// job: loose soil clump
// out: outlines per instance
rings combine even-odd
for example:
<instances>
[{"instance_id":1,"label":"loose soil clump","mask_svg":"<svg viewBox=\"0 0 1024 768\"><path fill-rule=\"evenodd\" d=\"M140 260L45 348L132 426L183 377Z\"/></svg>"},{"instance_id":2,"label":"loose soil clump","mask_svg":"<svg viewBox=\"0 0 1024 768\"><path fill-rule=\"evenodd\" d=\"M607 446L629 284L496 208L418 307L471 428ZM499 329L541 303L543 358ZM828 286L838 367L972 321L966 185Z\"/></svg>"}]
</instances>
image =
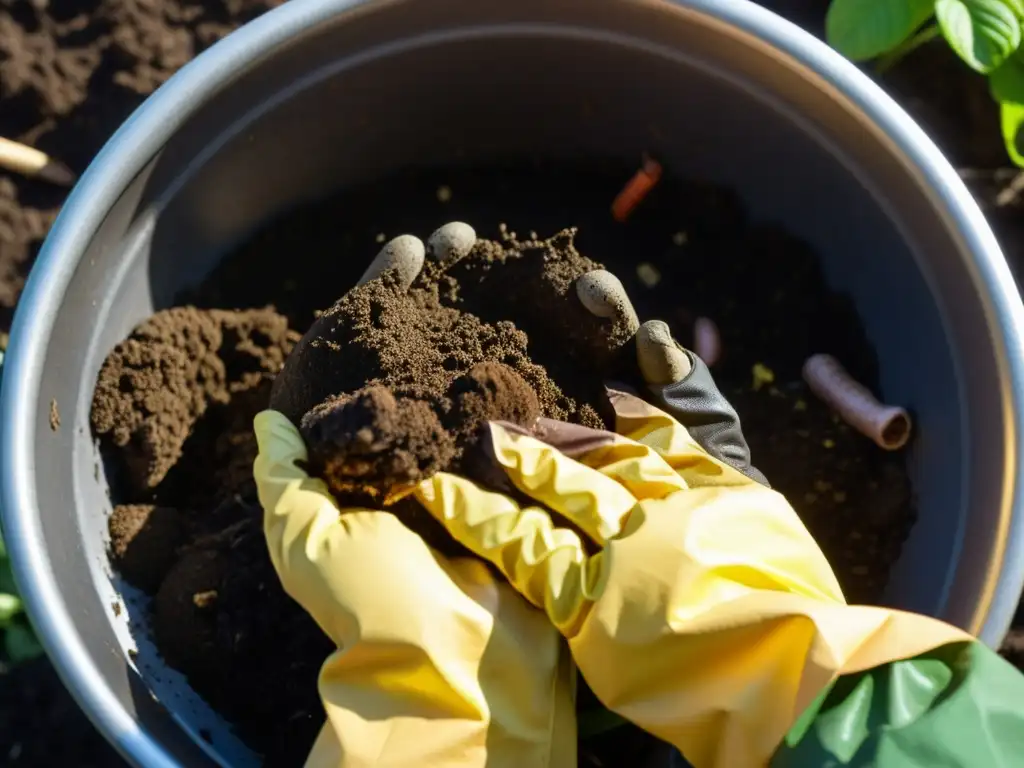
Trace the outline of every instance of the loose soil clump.
<instances>
[{"instance_id":1,"label":"loose soil clump","mask_svg":"<svg viewBox=\"0 0 1024 768\"><path fill-rule=\"evenodd\" d=\"M128 504L116 506L110 517L108 527L111 541L110 550L111 561L120 573L131 583L149 593L155 592L173 563L177 549L185 541L185 530L181 517L175 509L148 504Z\"/></svg>"},{"instance_id":2,"label":"loose soil clump","mask_svg":"<svg viewBox=\"0 0 1024 768\"><path fill-rule=\"evenodd\" d=\"M482 240L455 266L429 264L409 291L391 274L353 289L321 315L299 343L274 383L270 404L299 425L310 452L311 466L342 504L389 504L392 497L439 470L461 470L459 459L486 420L507 420L529 427L540 415L602 428L611 424L602 384L617 353L630 338L626 323L593 317L580 304L572 287L577 277L601 267L574 249L575 230L564 230L549 240L520 242L507 233L504 242ZM555 335L564 339L562 360L548 359L550 370L533 361L533 338Z\"/></svg>"},{"instance_id":3,"label":"loose soil clump","mask_svg":"<svg viewBox=\"0 0 1024 768\"><path fill-rule=\"evenodd\" d=\"M609 379L642 390L627 333L583 310L572 287L576 277L604 265L621 278L642 320L660 318L689 346L695 317L711 317L720 328L724 350L715 377L742 417L756 466L789 498L827 552L850 601L877 602L916 512L903 462L852 431L806 391L799 370L810 353L832 353L868 387L878 382L874 358L849 301L829 290L810 248L772 226L750 222L729 191L666 176L623 225L610 217L609 205L631 168L538 164L534 166L408 174L357 189L284 217L225 260L202 285L179 297L183 306L157 313L111 354L100 375L93 412L119 509L111 519L112 556L123 576L152 596L154 636L163 654L271 766L301 764L324 720L316 689L319 667L333 648L318 627L282 590L267 554L250 470L256 453L251 419L271 404L297 423L310 448L309 469L324 478L342 503L390 504L409 484L442 468L472 473L467 451L484 420L497 417L528 426L539 414L599 427L612 424L602 386ZM453 266L430 262L407 291L389 273L351 290L383 240L405 231L422 235L455 218L490 234ZM451 541L415 503L404 497L389 507L434 546L451 551ZM534 226L556 235L544 238L515 226ZM453 192L442 200L435 192L443 185Z\"/></svg>"},{"instance_id":4,"label":"loose soil clump","mask_svg":"<svg viewBox=\"0 0 1024 768\"><path fill-rule=\"evenodd\" d=\"M93 433L108 438L113 446L131 449L120 452L127 479L136 492L156 487L181 456L183 446L197 421L212 404L227 404L235 394L249 390L278 372L298 335L289 330L286 319L269 309L233 312L182 307L158 313L135 329L131 336L111 353L102 366L96 387L91 415Z\"/></svg>"}]
</instances>

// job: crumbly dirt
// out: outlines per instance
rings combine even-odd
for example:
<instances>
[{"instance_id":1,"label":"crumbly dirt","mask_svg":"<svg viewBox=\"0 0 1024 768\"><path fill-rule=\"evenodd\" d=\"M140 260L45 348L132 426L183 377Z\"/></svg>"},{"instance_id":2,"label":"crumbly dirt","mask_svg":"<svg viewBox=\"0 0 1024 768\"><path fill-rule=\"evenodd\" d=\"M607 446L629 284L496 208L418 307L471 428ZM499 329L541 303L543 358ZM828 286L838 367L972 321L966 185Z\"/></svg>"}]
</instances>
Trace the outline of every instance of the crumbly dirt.
<instances>
[{"instance_id":1,"label":"crumbly dirt","mask_svg":"<svg viewBox=\"0 0 1024 768\"><path fill-rule=\"evenodd\" d=\"M476 440L486 419L506 420L528 426L542 415L603 427L608 409L601 382L630 337L617 321L597 318L582 310L572 287L576 277L601 266L576 251L571 229L547 239L517 240L513 232L501 231L499 240L481 240L455 271L429 267L410 291L400 290L391 274L350 291L319 315L302 339L272 307L232 310L184 306L161 311L138 326L104 361L94 395L92 418L120 502L110 520L111 558L123 578L151 595L155 639L167 662L187 674L194 687L231 720L270 764L293 764L309 746L321 719L315 676L331 645L310 618L283 593L267 556L251 472L256 450L251 424L256 412L271 405L298 423L310 448L310 471L325 478L340 503L384 505L444 553L462 552L428 515L401 492L438 469L460 470L463 451ZM536 333L565 333L576 349L552 360L552 372L532 361L530 337L516 326L518 312ZM512 297L483 301L476 295L500 291L505 267L517 280ZM243 669L263 669L258 691L237 686ZM466 311L487 304L490 322ZM270 736L286 721L291 737ZM301 659L282 650L294 647Z\"/></svg>"},{"instance_id":2,"label":"crumbly dirt","mask_svg":"<svg viewBox=\"0 0 1024 768\"><path fill-rule=\"evenodd\" d=\"M354 391L370 381L379 381L397 393L431 401L441 417L452 407L447 392L454 381L476 364L490 359L514 370L536 391L544 415L599 427L605 423L596 410L602 400L599 387L592 383L594 371L605 371L613 353L629 339L621 325L589 315L571 292L576 277L602 267L575 250L575 230L563 230L550 239L519 242L512 233L504 232L504 242L481 239L467 257L444 271L429 262L412 289L403 292L392 278L373 281L346 293L317 319L301 341L274 384L271 404L298 424L311 409L333 395ZM567 329L572 328L561 362L553 358L538 366L533 357L535 339Z\"/></svg>"},{"instance_id":3,"label":"crumbly dirt","mask_svg":"<svg viewBox=\"0 0 1024 768\"><path fill-rule=\"evenodd\" d=\"M576 278L601 266L576 251L573 230L565 230L546 240L517 241L510 232L500 241L482 240L456 266L445 269L431 263L408 291L391 274L351 290L322 314L302 339L274 383L270 405L298 423L311 452L311 466L342 504L388 504L414 483L439 470L457 470L463 450L487 419L506 419L528 426L540 415L601 428L611 424L599 412L608 410L601 384L630 334L623 323L594 317L581 307L572 287ZM566 339L562 360L550 359L551 371L533 362L534 339L554 335ZM488 323L468 308L491 317Z\"/></svg>"},{"instance_id":4,"label":"crumbly dirt","mask_svg":"<svg viewBox=\"0 0 1024 768\"><path fill-rule=\"evenodd\" d=\"M0 0L0 135L39 148L81 173L115 130L146 97L192 57L225 36L237 26L280 4L285 0L27 0ZM30 266L68 191L47 183L0 174L0 326L6 332Z\"/></svg>"},{"instance_id":5,"label":"crumbly dirt","mask_svg":"<svg viewBox=\"0 0 1024 768\"><path fill-rule=\"evenodd\" d=\"M448 467L455 452L454 441L428 402L411 398L396 398L388 388L380 384L374 384L353 394L333 397L311 410L303 421L302 433L309 449L309 471L325 480L332 493L343 505L372 504L388 506L394 500L393 495L413 485L420 480Z\"/></svg>"},{"instance_id":6,"label":"crumbly dirt","mask_svg":"<svg viewBox=\"0 0 1024 768\"><path fill-rule=\"evenodd\" d=\"M155 591L160 585L175 559L177 549L184 543L185 535L184 524L178 511L172 508L145 504L128 504L115 507L109 521L111 561L120 573L130 582L149 592Z\"/></svg>"},{"instance_id":7,"label":"crumbly dirt","mask_svg":"<svg viewBox=\"0 0 1024 768\"><path fill-rule=\"evenodd\" d=\"M236 312L179 307L158 313L143 323L107 357L99 374L91 414L92 432L121 451L114 452L123 467L125 480L137 491L155 488L181 456L182 448L198 419L214 404L227 404L232 396L252 388L277 373L298 337L287 328L287 320L270 309Z\"/></svg>"},{"instance_id":8,"label":"crumbly dirt","mask_svg":"<svg viewBox=\"0 0 1024 768\"><path fill-rule=\"evenodd\" d=\"M449 388L449 395L453 405L449 422L453 430L460 429L464 440L471 441L478 433L478 426L488 420L510 422L524 426L531 426L543 412L540 401L535 392L521 376L504 364L492 362L483 362L474 366L463 375L456 379Z\"/></svg>"},{"instance_id":9,"label":"crumbly dirt","mask_svg":"<svg viewBox=\"0 0 1024 768\"><path fill-rule=\"evenodd\" d=\"M420 480L444 469L481 479L477 466L461 462L465 450L482 434L482 425L489 420L508 421L525 426L533 425L542 412L536 393L516 371L501 363L485 360L454 380L443 400L445 413L440 417L436 409L440 401L395 396L382 384L370 385L351 395L330 398L308 412L301 430L309 449L309 471L325 480L333 495L344 505L373 505L393 512L437 550L450 556L469 554L423 509L404 495Z\"/></svg>"}]
</instances>

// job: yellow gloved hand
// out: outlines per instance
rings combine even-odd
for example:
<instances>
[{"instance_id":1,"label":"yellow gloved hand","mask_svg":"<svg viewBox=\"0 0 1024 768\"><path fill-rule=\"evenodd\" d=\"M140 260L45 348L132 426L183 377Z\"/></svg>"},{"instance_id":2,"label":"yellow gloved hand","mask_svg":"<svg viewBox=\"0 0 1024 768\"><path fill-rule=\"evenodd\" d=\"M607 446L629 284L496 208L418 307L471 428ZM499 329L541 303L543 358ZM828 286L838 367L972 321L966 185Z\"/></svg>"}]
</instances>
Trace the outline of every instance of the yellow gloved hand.
<instances>
[{"instance_id":1,"label":"yellow gloved hand","mask_svg":"<svg viewBox=\"0 0 1024 768\"><path fill-rule=\"evenodd\" d=\"M604 706L678 748L696 768L764 766L797 716L838 676L918 654L969 636L937 620L881 608L847 605L825 557L783 496L705 452L682 426L670 416L633 396L612 392L619 435L543 420L532 437L513 425L490 425L490 449L512 486L538 503L526 506L453 475L442 473L419 485L416 498L465 546L498 567L527 600L544 609L566 638L581 673ZM590 555L577 530L597 545Z\"/></svg>"},{"instance_id":2,"label":"yellow gloved hand","mask_svg":"<svg viewBox=\"0 0 1024 768\"><path fill-rule=\"evenodd\" d=\"M308 457L298 430L280 413L265 410L254 421L259 450L254 469L270 556L286 591L310 613L339 648L324 663L318 684L328 719L306 765L350 768L369 766L548 767L575 766L576 741L572 665L563 640L549 621L476 558L443 558L390 513L366 509L339 509L322 481L311 478L298 465Z\"/></svg>"}]
</instances>

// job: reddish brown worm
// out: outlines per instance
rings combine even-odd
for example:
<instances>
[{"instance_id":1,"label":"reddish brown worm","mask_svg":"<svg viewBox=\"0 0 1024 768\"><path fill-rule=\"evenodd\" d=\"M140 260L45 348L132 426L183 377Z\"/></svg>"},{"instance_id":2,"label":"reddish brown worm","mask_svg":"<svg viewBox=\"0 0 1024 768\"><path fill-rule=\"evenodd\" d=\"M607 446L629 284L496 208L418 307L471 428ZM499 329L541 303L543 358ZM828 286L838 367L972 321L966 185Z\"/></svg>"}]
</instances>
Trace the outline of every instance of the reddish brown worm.
<instances>
[{"instance_id":1,"label":"reddish brown worm","mask_svg":"<svg viewBox=\"0 0 1024 768\"><path fill-rule=\"evenodd\" d=\"M613 201L611 208L615 221L624 222L634 210L660 180L662 173L662 166L656 161L650 158L645 158L642 166L626 184Z\"/></svg>"},{"instance_id":2,"label":"reddish brown worm","mask_svg":"<svg viewBox=\"0 0 1024 768\"><path fill-rule=\"evenodd\" d=\"M886 450L897 450L906 444L911 434L912 424L907 411L900 407L880 403L868 389L853 378L837 359L830 355L818 354L808 358L803 367L803 377L812 391L822 400L834 409L845 422Z\"/></svg>"},{"instance_id":3,"label":"reddish brown worm","mask_svg":"<svg viewBox=\"0 0 1024 768\"><path fill-rule=\"evenodd\" d=\"M693 329L694 341L694 351L704 362L709 367L714 366L721 356L722 350L721 334L717 325L714 321L706 317L699 317L695 320Z\"/></svg>"}]
</instances>

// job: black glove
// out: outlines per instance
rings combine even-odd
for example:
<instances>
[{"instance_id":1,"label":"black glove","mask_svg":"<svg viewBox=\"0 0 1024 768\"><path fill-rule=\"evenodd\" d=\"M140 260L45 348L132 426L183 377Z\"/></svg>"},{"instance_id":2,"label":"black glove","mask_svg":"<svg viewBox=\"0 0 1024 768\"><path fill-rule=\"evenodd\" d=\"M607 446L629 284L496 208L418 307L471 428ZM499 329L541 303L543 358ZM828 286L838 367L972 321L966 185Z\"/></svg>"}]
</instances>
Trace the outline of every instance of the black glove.
<instances>
[{"instance_id":1,"label":"black glove","mask_svg":"<svg viewBox=\"0 0 1024 768\"><path fill-rule=\"evenodd\" d=\"M662 321L652 320L639 325L636 313L620 281L608 272L600 270L584 275L576 281L577 295L582 303L593 315L619 322L635 332L637 362L654 404L669 414L687 429L699 445L712 456L732 466L753 480L768 486L766 477L750 463L750 450L742 431L737 413L718 389L705 363L695 354L679 345L672 337L669 327Z\"/></svg>"},{"instance_id":2,"label":"black glove","mask_svg":"<svg viewBox=\"0 0 1024 768\"><path fill-rule=\"evenodd\" d=\"M749 446L743 434L737 412L719 390L706 364L692 352L683 350L690 360L691 370L684 378L667 385L648 385L653 403L685 426L691 435L702 448L716 458L734 467L748 477L766 486L770 486L764 475L751 464Z\"/></svg>"}]
</instances>

